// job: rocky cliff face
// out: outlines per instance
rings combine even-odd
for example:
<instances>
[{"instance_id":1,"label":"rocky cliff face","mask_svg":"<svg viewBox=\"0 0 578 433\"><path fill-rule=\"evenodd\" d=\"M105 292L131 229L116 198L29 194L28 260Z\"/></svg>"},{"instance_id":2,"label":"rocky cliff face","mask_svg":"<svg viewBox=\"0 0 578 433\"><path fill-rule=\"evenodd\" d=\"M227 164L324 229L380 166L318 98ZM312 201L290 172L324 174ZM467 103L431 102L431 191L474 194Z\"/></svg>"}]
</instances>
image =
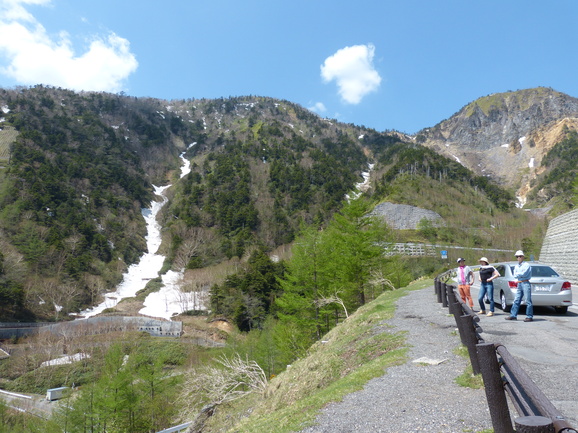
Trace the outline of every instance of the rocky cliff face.
<instances>
[{"instance_id":1,"label":"rocky cliff face","mask_svg":"<svg viewBox=\"0 0 578 433\"><path fill-rule=\"evenodd\" d=\"M481 98L467 105L449 119L443 121L434 127L423 130L418 135L417 140L425 145L447 156L452 157L476 173L489 176L504 185L516 189L520 204L524 204L526 195L531 189L531 181L542 172L541 161L544 155L563 138L568 129L578 130L578 99L547 88L538 88L497 94Z\"/></svg>"},{"instance_id":2,"label":"rocky cliff face","mask_svg":"<svg viewBox=\"0 0 578 433\"><path fill-rule=\"evenodd\" d=\"M370 214L370 215L382 218L387 222L389 226L395 229L402 230L412 229L414 230L418 228L420 222L424 219L431 221L435 225L441 222L442 218L439 214L433 211L413 206L400 204L396 204L388 202L383 202L385 203L378 204Z\"/></svg>"}]
</instances>

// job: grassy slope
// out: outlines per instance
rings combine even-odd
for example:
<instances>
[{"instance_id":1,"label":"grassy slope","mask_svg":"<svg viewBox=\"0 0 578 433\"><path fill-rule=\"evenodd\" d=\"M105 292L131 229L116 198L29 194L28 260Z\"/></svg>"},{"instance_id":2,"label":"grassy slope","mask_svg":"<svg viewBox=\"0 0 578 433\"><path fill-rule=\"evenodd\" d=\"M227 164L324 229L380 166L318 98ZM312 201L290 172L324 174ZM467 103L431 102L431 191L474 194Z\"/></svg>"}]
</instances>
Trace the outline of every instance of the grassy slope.
<instances>
[{"instance_id":1,"label":"grassy slope","mask_svg":"<svg viewBox=\"0 0 578 433\"><path fill-rule=\"evenodd\" d=\"M345 321L329 332L322 340L311 347L307 357L297 361L284 372L271 380L266 396L256 396L219 408L216 415L210 420L205 431L209 432L224 431L247 432L274 432L279 433L297 431L313 423L319 410L330 402L339 401L347 394L361 389L370 379L382 375L387 368L405 362L407 350L404 334L388 328L384 322L394 316L395 302L409 291L421 289L433 284L432 280L420 280L403 289L384 293L374 301L365 305Z\"/></svg>"},{"instance_id":2,"label":"grassy slope","mask_svg":"<svg viewBox=\"0 0 578 433\"><path fill-rule=\"evenodd\" d=\"M0 163L6 163L9 157L9 150L10 146L16 138L18 134L16 130L12 127L7 125L2 125L2 129L0 131Z\"/></svg>"},{"instance_id":3,"label":"grassy slope","mask_svg":"<svg viewBox=\"0 0 578 433\"><path fill-rule=\"evenodd\" d=\"M519 249L523 239L527 238L533 241L534 249L532 253L539 254L541 244L547 228L547 221L521 209L513 208L507 211L496 210L491 201L472 186L464 183L459 189L449 184L442 184L436 180L424 177L407 178L397 178L392 184L392 192L381 200L396 203L407 204L433 210L441 215L448 229L440 230L442 238L434 241L438 243L458 245L464 247L493 248L511 250ZM412 238L410 233L400 233L400 241L421 241L424 239ZM474 252L475 257L480 253Z\"/></svg>"}]
</instances>

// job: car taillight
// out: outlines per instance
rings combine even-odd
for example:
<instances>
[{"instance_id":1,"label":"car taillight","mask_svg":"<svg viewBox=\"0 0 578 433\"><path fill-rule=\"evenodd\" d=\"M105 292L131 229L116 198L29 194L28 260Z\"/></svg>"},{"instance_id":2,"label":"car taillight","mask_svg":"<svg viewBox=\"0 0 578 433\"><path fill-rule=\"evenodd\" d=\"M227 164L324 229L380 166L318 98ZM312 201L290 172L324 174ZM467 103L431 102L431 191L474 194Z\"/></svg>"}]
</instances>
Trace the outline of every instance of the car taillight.
<instances>
[{"instance_id":1,"label":"car taillight","mask_svg":"<svg viewBox=\"0 0 578 433\"><path fill-rule=\"evenodd\" d=\"M509 281L508 284L511 289L517 289L518 283L514 281Z\"/></svg>"},{"instance_id":2,"label":"car taillight","mask_svg":"<svg viewBox=\"0 0 578 433\"><path fill-rule=\"evenodd\" d=\"M571 290L571 283L567 281L563 283L562 286L561 290Z\"/></svg>"}]
</instances>

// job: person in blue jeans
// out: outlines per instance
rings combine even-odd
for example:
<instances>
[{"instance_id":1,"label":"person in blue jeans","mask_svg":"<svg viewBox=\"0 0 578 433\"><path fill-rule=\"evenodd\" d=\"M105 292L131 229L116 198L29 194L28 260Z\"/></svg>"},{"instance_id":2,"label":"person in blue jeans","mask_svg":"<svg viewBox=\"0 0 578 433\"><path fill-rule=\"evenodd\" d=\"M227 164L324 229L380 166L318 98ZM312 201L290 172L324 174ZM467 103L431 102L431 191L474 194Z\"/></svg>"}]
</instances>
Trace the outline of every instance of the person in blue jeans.
<instances>
[{"instance_id":1,"label":"person in blue jeans","mask_svg":"<svg viewBox=\"0 0 578 433\"><path fill-rule=\"evenodd\" d=\"M518 264L514 266L513 275L517 282L517 292L511 309L510 316L506 317L506 320L517 320L517 316L523 296L526 302L526 315L525 322L533 322L533 306L531 296L531 286L530 282L531 274L531 269L530 264L524 261L524 253L519 249L515 254Z\"/></svg>"},{"instance_id":2,"label":"person in blue jeans","mask_svg":"<svg viewBox=\"0 0 578 433\"><path fill-rule=\"evenodd\" d=\"M484 302L484 296L487 295L490 305L490 310L487 314L488 318L494 315L494 291L493 280L501 275L499 273L494 267L490 265L486 257L482 257L479 261L480 265L479 274L481 285L478 297L478 301L480 306L480 310L479 314L486 314Z\"/></svg>"}]
</instances>

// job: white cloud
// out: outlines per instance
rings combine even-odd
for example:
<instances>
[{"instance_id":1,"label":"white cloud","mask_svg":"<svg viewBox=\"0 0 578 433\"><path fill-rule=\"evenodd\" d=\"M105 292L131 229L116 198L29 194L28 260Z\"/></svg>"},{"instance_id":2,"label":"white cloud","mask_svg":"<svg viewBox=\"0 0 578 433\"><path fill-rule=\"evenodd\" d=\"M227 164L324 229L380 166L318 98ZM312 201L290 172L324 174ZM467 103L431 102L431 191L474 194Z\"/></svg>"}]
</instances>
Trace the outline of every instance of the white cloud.
<instances>
[{"instance_id":1,"label":"white cloud","mask_svg":"<svg viewBox=\"0 0 578 433\"><path fill-rule=\"evenodd\" d=\"M124 80L137 69L138 63L134 55L130 51L129 41L112 33L105 36L93 36L85 52L77 55L74 51L68 34L63 31L55 38L51 38L46 29L24 8L29 5L50 5L50 0L0 0L0 73L5 75L24 85L46 84L76 90L117 92L121 90Z\"/></svg>"},{"instance_id":2,"label":"white cloud","mask_svg":"<svg viewBox=\"0 0 578 433\"><path fill-rule=\"evenodd\" d=\"M339 50L334 54L326 59L324 63L321 67L321 76L326 83L335 80L338 87L338 93L345 102L351 104L357 104L361 102L362 98L368 94L377 90L381 82L381 77L375 69L373 65L373 60L375 52L375 47L372 43L367 45L357 45L343 48Z\"/></svg>"},{"instance_id":3,"label":"white cloud","mask_svg":"<svg viewBox=\"0 0 578 433\"><path fill-rule=\"evenodd\" d=\"M21 5L49 5L52 0L0 0L0 14L3 18L2 21L21 21L34 22L35 20L33 16Z\"/></svg>"},{"instance_id":4,"label":"white cloud","mask_svg":"<svg viewBox=\"0 0 578 433\"><path fill-rule=\"evenodd\" d=\"M325 106L322 102L318 102L311 106L310 105L309 110L319 114L322 113L326 112L327 110Z\"/></svg>"}]
</instances>

